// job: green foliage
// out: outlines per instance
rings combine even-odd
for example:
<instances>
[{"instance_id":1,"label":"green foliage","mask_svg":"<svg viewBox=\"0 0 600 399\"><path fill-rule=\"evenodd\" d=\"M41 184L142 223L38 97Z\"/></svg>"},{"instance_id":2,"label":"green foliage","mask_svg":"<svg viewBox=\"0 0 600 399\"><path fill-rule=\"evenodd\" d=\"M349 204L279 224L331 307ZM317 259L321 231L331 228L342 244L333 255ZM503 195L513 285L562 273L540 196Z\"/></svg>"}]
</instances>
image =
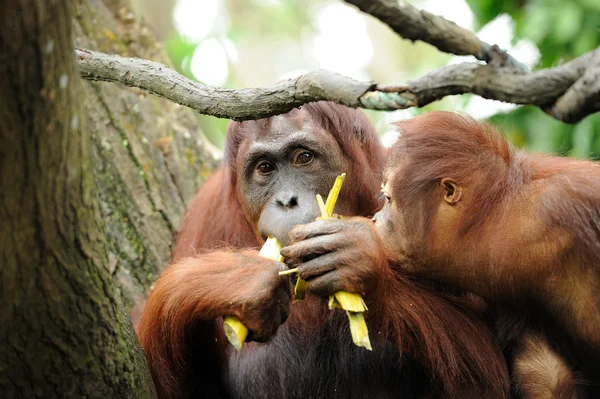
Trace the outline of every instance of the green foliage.
<instances>
[{"instance_id":1,"label":"green foliage","mask_svg":"<svg viewBox=\"0 0 600 399\"><path fill-rule=\"evenodd\" d=\"M539 68L547 68L561 64L592 50L600 45L600 0L574 0L567 1L553 0L466 0L474 13L480 27L503 13L509 14L515 22L515 42L521 39L528 39L536 44L541 54ZM514 143L534 151L554 152L583 158L588 157L598 158L600 154L600 115L592 115L575 125L567 125L554 120L535 107L524 107L506 115L498 115L491 119L502 125L509 139Z\"/></svg>"},{"instance_id":2,"label":"green foliage","mask_svg":"<svg viewBox=\"0 0 600 399\"><path fill-rule=\"evenodd\" d=\"M540 67L550 67L562 61L566 61L591 50L600 45L600 2L596 0L578 0L574 1L548 0L467 0L480 27L503 13L509 14L515 22L515 41L524 38L533 41L538 47L542 56Z\"/></svg>"},{"instance_id":3,"label":"green foliage","mask_svg":"<svg viewBox=\"0 0 600 399\"><path fill-rule=\"evenodd\" d=\"M172 32L164 42L165 49L170 60L177 70L188 78L193 79L189 66L189 63L185 64L184 60L188 57L192 56L197 44L191 43L175 32Z\"/></svg>"},{"instance_id":4,"label":"green foliage","mask_svg":"<svg viewBox=\"0 0 600 399\"><path fill-rule=\"evenodd\" d=\"M597 115L589 117L575 125L568 125L549 117L536 107L522 107L509 114L493 116L491 122L502 128L507 138L515 145L534 152L547 152L581 158L600 159L600 119Z\"/></svg>"}]
</instances>

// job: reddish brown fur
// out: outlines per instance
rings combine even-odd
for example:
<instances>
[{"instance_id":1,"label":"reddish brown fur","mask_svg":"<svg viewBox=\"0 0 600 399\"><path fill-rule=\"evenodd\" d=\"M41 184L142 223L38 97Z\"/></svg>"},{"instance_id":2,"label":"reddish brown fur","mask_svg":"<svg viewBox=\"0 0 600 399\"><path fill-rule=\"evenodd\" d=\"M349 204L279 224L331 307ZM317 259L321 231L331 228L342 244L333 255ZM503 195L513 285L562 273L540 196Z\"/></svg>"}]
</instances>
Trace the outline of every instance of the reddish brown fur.
<instances>
[{"instance_id":1,"label":"reddish brown fur","mask_svg":"<svg viewBox=\"0 0 600 399\"><path fill-rule=\"evenodd\" d=\"M432 183L449 176L472 186L485 189L475 190L470 205L470 212L464 215L461 232L466 232L470 229L484 223L488 214L505 199L510 198L521 191L528 184L536 180L547 179L561 187L545 199L544 217L549 225L558 224L565 229L578 232L584 248L591 246L590 261L597 263L600 259L600 190L597 189L600 183L600 165L595 162L538 154L530 154L515 150L491 124L480 123L470 117L448 112L432 112L422 116L398 123L402 138L401 148L392 152L390 162L391 168L407 154L411 156L411 169L419 171L396 188L404 191L402 197L417 199L421 197L432 187ZM473 171L480 171L476 176Z\"/></svg>"},{"instance_id":2,"label":"reddish brown fur","mask_svg":"<svg viewBox=\"0 0 600 399\"><path fill-rule=\"evenodd\" d=\"M141 322L138 335L151 369L159 397L164 398L175 398L186 397L192 391L215 395L219 390L212 387L221 379L220 370L224 363L225 339L221 328L217 328L211 320L218 319L221 315L214 311L228 305L224 296L220 294L225 283L228 290L251 293L257 289L247 286L248 279L243 275L265 273L249 263L244 267L239 269L240 279L236 281L224 281L219 277L211 279L201 266L208 265L214 268L231 265L231 258L241 256L256 259L261 263L265 262L264 258L259 258L256 251L247 251L237 253L229 251L216 251L207 253L202 256L202 264L198 264L198 258L180 258L176 267L170 267L161 275L146 306ZM196 348L202 348L202 362L211 367L203 367L188 353ZM212 298L211 303L203 298ZM201 383L194 385L194 380ZM202 315L202 319L198 319L198 315ZM204 380L210 382L202 384Z\"/></svg>"},{"instance_id":3,"label":"reddish brown fur","mask_svg":"<svg viewBox=\"0 0 600 399\"><path fill-rule=\"evenodd\" d=\"M491 125L478 123L474 119L447 112L432 112L424 116L411 119L398 123L401 136L402 147L392 151L388 168L392 169L410 153L410 170L418 171L402 181L402 185L394 186L394 190L398 192L398 198L404 198L409 201L429 197L434 182L438 182L444 177L451 177L462 182L468 182L476 186L485 186L485 190L476 190L470 204L470 212L465 214L461 227L461 232L466 232L471 228L483 223L494 205L498 204L499 199L510 194L518 189L523 177L520 170L511 170L510 166L515 158L509 145L503 137L497 134ZM489 176L497 176L491 184L485 179ZM473 171L480 171L480 176L474 175ZM427 225L432 221L428 220Z\"/></svg>"},{"instance_id":4,"label":"reddish brown fur","mask_svg":"<svg viewBox=\"0 0 600 399\"><path fill-rule=\"evenodd\" d=\"M545 358L546 376L528 374L534 381L519 382L524 386L535 386L540 381L564 380L556 385L566 397L575 389L569 366L585 375L590 393L597 394L600 381L597 365L600 358L600 268L600 165L594 162L527 153L514 149L490 124L481 124L468 117L446 112L432 112L399 124L401 136L393 150L385 174L390 184L391 198L386 216L396 212L394 229L403 233L385 241L394 257L408 260L419 275L477 293L491 300L524 309L522 316L533 321L536 327L548 332L549 342L559 348L560 358L550 346L521 345L533 349L519 358L517 370L527 370L523 362L535 363ZM442 179L450 179L458 184L463 196L456 204L447 204ZM557 356L540 356L539 347L547 352Z\"/></svg>"},{"instance_id":5,"label":"reddish brown fur","mask_svg":"<svg viewBox=\"0 0 600 399\"><path fill-rule=\"evenodd\" d=\"M501 392L507 390L504 367L498 364L496 354L484 353L483 348L490 348L493 343L479 315L473 309L482 306L479 299L471 296L457 297L452 294L435 293L436 288L409 278L398 270L393 270L386 287L382 289L387 299L380 308L371 309L381 320L377 323L385 334L395 341L399 348L424 360L432 378L442 382L442 386L434 393L434 397L454 397L458 398L483 397L491 398L504 396ZM486 387L480 383L484 376L489 379Z\"/></svg>"},{"instance_id":6,"label":"reddish brown fur","mask_svg":"<svg viewBox=\"0 0 600 399\"><path fill-rule=\"evenodd\" d=\"M204 397L223 395L240 396L256 395L257 388L263 397L276 397L277 377L263 375L260 371L275 363L288 374L285 380L289 397L309 396L324 392L336 392L340 398L376 392L386 384L397 384L398 395L422 385L429 397L505 397L508 387L505 365L486 325L471 309L473 301L441 293L436 289L410 279L395 270L378 283L382 294L367 300L373 306L367 315L375 350L372 354L355 347L348 338L347 321L344 313L328 311L321 298L311 297L293 306L290 317L269 343L261 345L249 343L240 354L234 354L224 339L219 316L213 310L223 307L219 300L221 292L241 292L247 287L228 281L208 279L209 271L225 267L234 253L226 251L197 253L226 244L236 248L255 247L259 244L253 227L243 211L245 205L236 181L242 154L237 152L251 128L269 132L269 119L232 124L228 130L226 154L222 171L208 181L190 205L173 256L175 261L158 281L146 308L139 330L139 336L146 353L161 398L185 398L194 394ZM384 156L373 129L363 113L333 104L321 102L304 106L311 116L329 131L344 152L348 168L346 192L353 195L352 215L371 215L380 204L376 198ZM381 336L388 336L396 350L384 345ZM428 381L412 381L423 370ZM397 368L407 380L395 378ZM255 249L246 256L257 256ZM294 118L298 111L292 111L289 117Z\"/></svg>"}]
</instances>

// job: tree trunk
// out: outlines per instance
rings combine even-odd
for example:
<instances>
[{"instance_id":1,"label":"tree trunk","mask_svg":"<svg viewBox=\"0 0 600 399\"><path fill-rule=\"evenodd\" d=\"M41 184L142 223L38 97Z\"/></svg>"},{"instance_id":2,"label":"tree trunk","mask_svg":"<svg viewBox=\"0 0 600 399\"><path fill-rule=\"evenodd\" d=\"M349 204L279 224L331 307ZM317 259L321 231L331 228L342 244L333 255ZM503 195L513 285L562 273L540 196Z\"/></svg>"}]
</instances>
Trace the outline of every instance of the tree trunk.
<instances>
[{"instance_id":1,"label":"tree trunk","mask_svg":"<svg viewBox=\"0 0 600 399\"><path fill-rule=\"evenodd\" d=\"M109 269L123 290L125 303L128 308L142 300L144 294L155 280L158 273L169 263L172 243L184 212L185 205L205 179L218 165L217 156L198 129L194 111L141 91L116 84L84 81L83 85L85 94L85 107L89 117L88 127L93 141L92 155L96 186L99 192L102 214L107 227L105 241L108 247ZM136 21L127 2L116 0L77 0L74 28L74 38L76 47L144 58L166 63L166 58L149 29ZM132 316L135 322L140 314L136 310Z\"/></svg>"},{"instance_id":2,"label":"tree trunk","mask_svg":"<svg viewBox=\"0 0 600 399\"><path fill-rule=\"evenodd\" d=\"M168 247L182 212L184 200L190 196L201 179L199 159L202 147L193 139L173 138L166 157L154 146L162 125L166 136L194 130L192 121L183 117L175 128L167 117L161 122L163 112L175 119L180 111L159 101L140 99L138 93L111 86L85 84L85 95L77 72L71 38L73 5L67 0L6 0L0 3L0 74L0 304L0 391L2 398L112 398L155 397L154 388L140 348L111 276L136 268L136 275L153 272L168 258ZM79 5L76 27L85 23L88 10L97 7L96 23L107 31L113 27L98 15L109 9L96 2L88 7ZM179 167L172 153L190 158L189 165ZM147 143L143 142L142 133L149 134Z\"/></svg>"}]
</instances>

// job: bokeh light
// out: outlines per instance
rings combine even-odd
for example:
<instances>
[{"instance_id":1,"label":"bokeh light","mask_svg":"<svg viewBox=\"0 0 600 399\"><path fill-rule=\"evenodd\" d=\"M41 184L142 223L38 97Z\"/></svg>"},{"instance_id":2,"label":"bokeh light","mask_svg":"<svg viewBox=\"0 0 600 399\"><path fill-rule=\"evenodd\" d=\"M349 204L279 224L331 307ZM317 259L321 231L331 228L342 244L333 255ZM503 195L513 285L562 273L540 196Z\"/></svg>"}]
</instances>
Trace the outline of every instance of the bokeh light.
<instances>
[{"instance_id":1,"label":"bokeh light","mask_svg":"<svg viewBox=\"0 0 600 399\"><path fill-rule=\"evenodd\" d=\"M365 69L372 60L373 48L371 40L367 32L364 16L360 14L356 10L341 4L332 3L322 8L315 16L315 23L318 32L314 39L314 56L317 60L320 68L336 72L357 79L369 79Z\"/></svg>"},{"instance_id":2,"label":"bokeh light","mask_svg":"<svg viewBox=\"0 0 600 399\"><path fill-rule=\"evenodd\" d=\"M209 34L213 28L222 9L222 0L177 0L173 15L174 26L181 35L191 42L199 42Z\"/></svg>"},{"instance_id":3,"label":"bokeh light","mask_svg":"<svg viewBox=\"0 0 600 399\"><path fill-rule=\"evenodd\" d=\"M221 86L225 84L229 74L229 70L227 54L224 46L216 38L211 38L204 41L197 46L190 61L190 70L194 77L198 80L209 85L216 86Z\"/></svg>"}]
</instances>

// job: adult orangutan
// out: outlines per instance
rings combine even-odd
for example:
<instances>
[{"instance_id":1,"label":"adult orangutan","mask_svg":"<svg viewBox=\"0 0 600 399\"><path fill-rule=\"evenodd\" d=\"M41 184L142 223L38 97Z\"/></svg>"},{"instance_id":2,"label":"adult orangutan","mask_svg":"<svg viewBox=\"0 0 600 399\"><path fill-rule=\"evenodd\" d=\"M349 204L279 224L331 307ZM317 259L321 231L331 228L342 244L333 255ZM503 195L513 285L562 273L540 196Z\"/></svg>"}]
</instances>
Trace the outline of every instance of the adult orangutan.
<instances>
[{"instance_id":1,"label":"adult orangutan","mask_svg":"<svg viewBox=\"0 0 600 399\"><path fill-rule=\"evenodd\" d=\"M515 150L489 125L479 123L470 118L447 112L432 112L399 124L401 135L391 152L383 178L384 207L375 217L375 224L365 220L327 221L301 226L292 231L292 244L281 251L290 261L299 263L300 276L304 276L311 262L320 262L324 271L346 256L345 241L370 224L372 232L362 234L363 248L368 251L367 240L377 231L389 256L410 273L478 294L499 305L498 334L505 343L513 377L514 393L519 397L544 398L600 397L600 170L599 163L544 155L535 155ZM377 242L371 239L371 252L376 252ZM328 251L318 252L322 242ZM294 259L312 259L305 263Z\"/></svg>"},{"instance_id":2,"label":"adult orangutan","mask_svg":"<svg viewBox=\"0 0 600 399\"><path fill-rule=\"evenodd\" d=\"M257 256L257 248L266 236L275 236L284 244L288 242L288 232L297 224L310 222L320 215L315 194L326 195L338 174L347 172L346 182L335 210L339 215L372 215L381 205L378 193L385 156L368 119L359 111L322 101L304 106L283 116L229 125L223 170L205 185L190 206L175 250L174 261L157 281L141 321L139 334L160 398L220 397L241 398L437 398L505 398L508 393L508 375L503 357L487 325L473 312L470 297L459 298L412 280L391 267L380 247L371 252L357 235L348 235L347 256L328 271L306 258L301 275L311 281L306 299L290 306L290 279L277 274L286 265ZM370 352L353 345L344 312L327 310L326 297L339 290L361 293L369 308L366 318L374 351ZM250 329L249 341L238 354L227 342L222 332L222 316L235 316Z\"/></svg>"}]
</instances>

